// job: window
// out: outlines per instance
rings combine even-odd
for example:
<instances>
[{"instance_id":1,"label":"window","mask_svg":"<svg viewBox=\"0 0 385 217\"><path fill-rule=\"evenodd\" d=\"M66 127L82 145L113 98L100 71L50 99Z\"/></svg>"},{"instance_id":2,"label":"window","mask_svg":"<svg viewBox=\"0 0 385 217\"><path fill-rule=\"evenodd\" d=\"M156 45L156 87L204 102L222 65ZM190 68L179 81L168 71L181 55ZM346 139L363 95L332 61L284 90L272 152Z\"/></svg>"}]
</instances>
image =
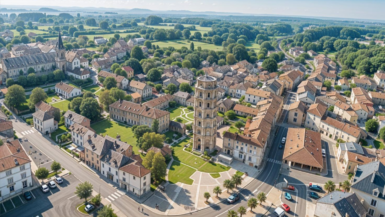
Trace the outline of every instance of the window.
<instances>
[{"instance_id":1,"label":"window","mask_svg":"<svg viewBox=\"0 0 385 217\"><path fill-rule=\"evenodd\" d=\"M102 168L104 168L104 164L102 164Z\"/></svg>"},{"instance_id":2,"label":"window","mask_svg":"<svg viewBox=\"0 0 385 217\"><path fill-rule=\"evenodd\" d=\"M293 122L297 122L297 118L295 118L294 117Z\"/></svg>"},{"instance_id":3,"label":"window","mask_svg":"<svg viewBox=\"0 0 385 217\"><path fill-rule=\"evenodd\" d=\"M143 180L146 180L146 176L144 176Z\"/></svg>"},{"instance_id":4,"label":"window","mask_svg":"<svg viewBox=\"0 0 385 217\"><path fill-rule=\"evenodd\" d=\"M294 113L294 116L297 117L298 115L298 113Z\"/></svg>"},{"instance_id":5,"label":"window","mask_svg":"<svg viewBox=\"0 0 385 217\"><path fill-rule=\"evenodd\" d=\"M371 204L371 206L374 206L375 208L377 201L372 199Z\"/></svg>"},{"instance_id":6,"label":"window","mask_svg":"<svg viewBox=\"0 0 385 217\"><path fill-rule=\"evenodd\" d=\"M146 186L146 182L144 182L143 184L144 188Z\"/></svg>"},{"instance_id":7,"label":"window","mask_svg":"<svg viewBox=\"0 0 385 217\"><path fill-rule=\"evenodd\" d=\"M8 176L12 174L12 172L13 171L9 170L7 171L6 172L6 176Z\"/></svg>"},{"instance_id":8,"label":"window","mask_svg":"<svg viewBox=\"0 0 385 217\"><path fill-rule=\"evenodd\" d=\"M251 161L251 158L250 155L248 161Z\"/></svg>"},{"instance_id":9,"label":"window","mask_svg":"<svg viewBox=\"0 0 385 217\"><path fill-rule=\"evenodd\" d=\"M25 165L21 165L23 166L20 166L20 171L26 170L25 169Z\"/></svg>"},{"instance_id":10,"label":"window","mask_svg":"<svg viewBox=\"0 0 385 217\"><path fill-rule=\"evenodd\" d=\"M8 184L12 184L13 182L13 177L9 178L8 179Z\"/></svg>"},{"instance_id":11,"label":"window","mask_svg":"<svg viewBox=\"0 0 385 217\"><path fill-rule=\"evenodd\" d=\"M109 172L111 172L111 168L109 168Z\"/></svg>"},{"instance_id":12,"label":"window","mask_svg":"<svg viewBox=\"0 0 385 217\"><path fill-rule=\"evenodd\" d=\"M124 176L123 179L124 183L126 180L126 178Z\"/></svg>"},{"instance_id":13,"label":"window","mask_svg":"<svg viewBox=\"0 0 385 217\"><path fill-rule=\"evenodd\" d=\"M23 188L26 188L27 186L27 181L26 180L22 182Z\"/></svg>"},{"instance_id":14,"label":"window","mask_svg":"<svg viewBox=\"0 0 385 217\"><path fill-rule=\"evenodd\" d=\"M118 172L116 170L116 175L118 175Z\"/></svg>"},{"instance_id":15,"label":"window","mask_svg":"<svg viewBox=\"0 0 385 217\"><path fill-rule=\"evenodd\" d=\"M133 176L133 180L135 180L135 178L137 177Z\"/></svg>"},{"instance_id":16,"label":"window","mask_svg":"<svg viewBox=\"0 0 385 217\"><path fill-rule=\"evenodd\" d=\"M368 214L374 216L375 211L373 209L369 209Z\"/></svg>"},{"instance_id":17,"label":"window","mask_svg":"<svg viewBox=\"0 0 385 217\"><path fill-rule=\"evenodd\" d=\"M14 186L12 186L14 185L10 186L10 192L13 192L14 190Z\"/></svg>"},{"instance_id":18,"label":"window","mask_svg":"<svg viewBox=\"0 0 385 217\"><path fill-rule=\"evenodd\" d=\"M25 179L26 177L26 173L22 173L21 175L21 179Z\"/></svg>"}]
</instances>

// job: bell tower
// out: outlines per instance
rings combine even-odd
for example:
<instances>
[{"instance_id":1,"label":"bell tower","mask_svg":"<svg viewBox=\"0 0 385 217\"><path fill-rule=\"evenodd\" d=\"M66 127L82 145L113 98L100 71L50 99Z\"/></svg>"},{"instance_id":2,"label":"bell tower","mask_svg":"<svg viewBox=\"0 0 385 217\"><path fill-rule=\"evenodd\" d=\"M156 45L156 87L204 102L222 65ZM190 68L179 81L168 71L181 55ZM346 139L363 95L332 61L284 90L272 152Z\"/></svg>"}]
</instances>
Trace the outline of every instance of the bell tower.
<instances>
[{"instance_id":1,"label":"bell tower","mask_svg":"<svg viewBox=\"0 0 385 217\"><path fill-rule=\"evenodd\" d=\"M60 69L61 70L65 73L66 69L66 63L65 52L66 54L65 48L63 44L60 31L59 32L58 41L55 48L56 55L55 58L56 65L56 69Z\"/></svg>"},{"instance_id":2,"label":"bell tower","mask_svg":"<svg viewBox=\"0 0 385 217\"><path fill-rule=\"evenodd\" d=\"M216 124L217 110L217 79L207 74L197 78L197 82L195 91L194 108L193 139L193 148L203 154L205 150L209 152L214 150L216 144L217 122Z\"/></svg>"}]
</instances>

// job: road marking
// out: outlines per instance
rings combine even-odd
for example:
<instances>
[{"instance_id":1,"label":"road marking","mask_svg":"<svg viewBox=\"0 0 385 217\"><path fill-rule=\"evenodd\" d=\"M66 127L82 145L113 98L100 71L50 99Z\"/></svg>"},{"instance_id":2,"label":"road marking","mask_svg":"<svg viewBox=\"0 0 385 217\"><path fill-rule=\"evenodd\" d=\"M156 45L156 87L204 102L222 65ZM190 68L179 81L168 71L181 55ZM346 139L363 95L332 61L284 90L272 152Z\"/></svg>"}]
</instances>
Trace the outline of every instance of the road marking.
<instances>
[{"instance_id":1,"label":"road marking","mask_svg":"<svg viewBox=\"0 0 385 217\"><path fill-rule=\"evenodd\" d=\"M13 204L13 205L15 209L15 206L12 200L10 198L9 202L10 200L12 204Z\"/></svg>"},{"instance_id":2,"label":"road marking","mask_svg":"<svg viewBox=\"0 0 385 217\"><path fill-rule=\"evenodd\" d=\"M109 196L108 197L109 199L113 201L115 200L113 197Z\"/></svg>"},{"instance_id":3,"label":"road marking","mask_svg":"<svg viewBox=\"0 0 385 217\"><path fill-rule=\"evenodd\" d=\"M72 196L66 199L68 199L68 200L72 198L77 196L78 195L74 195Z\"/></svg>"},{"instance_id":4,"label":"road marking","mask_svg":"<svg viewBox=\"0 0 385 217\"><path fill-rule=\"evenodd\" d=\"M116 192L114 193L113 194L119 197L122 196Z\"/></svg>"},{"instance_id":5,"label":"road marking","mask_svg":"<svg viewBox=\"0 0 385 217\"><path fill-rule=\"evenodd\" d=\"M120 191L118 191L116 192L122 195L122 196L126 194L125 193Z\"/></svg>"},{"instance_id":6,"label":"road marking","mask_svg":"<svg viewBox=\"0 0 385 217\"><path fill-rule=\"evenodd\" d=\"M24 204L24 203L21 197L20 198L20 194L19 197L23 204Z\"/></svg>"},{"instance_id":7,"label":"road marking","mask_svg":"<svg viewBox=\"0 0 385 217\"><path fill-rule=\"evenodd\" d=\"M4 205L2 204L4 203L1 203L5 211L7 212L7 211Z\"/></svg>"},{"instance_id":8,"label":"road marking","mask_svg":"<svg viewBox=\"0 0 385 217\"><path fill-rule=\"evenodd\" d=\"M114 198L118 199L118 197L113 194L110 195L114 197Z\"/></svg>"},{"instance_id":9,"label":"road marking","mask_svg":"<svg viewBox=\"0 0 385 217\"><path fill-rule=\"evenodd\" d=\"M200 174L199 183L197 189L198 187L197 191L195 203L195 208L197 208L198 204L199 196L200 186L202 174L202 172L200 172Z\"/></svg>"},{"instance_id":10,"label":"road marking","mask_svg":"<svg viewBox=\"0 0 385 217\"><path fill-rule=\"evenodd\" d=\"M105 198L110 204L111 202L108 198Z\"/></svg>"}]
</instances>

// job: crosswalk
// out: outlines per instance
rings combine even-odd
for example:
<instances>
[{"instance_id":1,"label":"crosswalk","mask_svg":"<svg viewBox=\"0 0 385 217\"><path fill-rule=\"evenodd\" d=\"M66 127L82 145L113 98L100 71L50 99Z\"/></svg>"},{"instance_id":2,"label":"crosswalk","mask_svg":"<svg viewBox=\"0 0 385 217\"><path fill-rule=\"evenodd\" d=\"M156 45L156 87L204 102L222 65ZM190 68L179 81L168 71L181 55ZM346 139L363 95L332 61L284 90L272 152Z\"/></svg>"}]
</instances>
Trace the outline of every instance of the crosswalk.
<instances>
[{"instance_id":1,"label":"crosswalk","mask_svg":"<svg viewBox=\"0 0 385 217\"><path fill-rule=\"evenodd\" d=\"M269 158L268 157L267 161L270 162L278 164L282 164L282 162L281 161Z\"/></svg>"},{"instance_id":2,"label":"crosswalk","mask_svg":"<svg viewBox=\"0 0 385 217\"><path fill-rule=\"evenodd\" d=\"M107 201L111 203L113 201L117 199L123 195L125 195L125 193L123 192L118 191L113 193L104 199L108 200Z\"/></svg>"},{"instance_id":3,"label":"crosswalk","mask_svg":"<svg viewBox=\"0 0 385 217\"><path fill-rule=\"evenodd\" d=\"M26 135L31 134L36 132L33 130L28 130L26 131L21 132L22 135Z\"/></svg>"}]
</instances>

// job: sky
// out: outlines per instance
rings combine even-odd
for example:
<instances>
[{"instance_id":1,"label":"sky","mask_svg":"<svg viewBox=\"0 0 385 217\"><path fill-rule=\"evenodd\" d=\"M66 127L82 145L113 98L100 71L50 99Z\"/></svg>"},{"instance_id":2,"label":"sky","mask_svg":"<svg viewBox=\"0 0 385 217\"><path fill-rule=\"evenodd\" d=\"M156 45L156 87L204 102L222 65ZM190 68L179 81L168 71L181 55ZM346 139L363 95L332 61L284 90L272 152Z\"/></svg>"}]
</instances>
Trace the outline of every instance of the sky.
<instances>
[{"instance_id":1,"label":"sky","mask_svg":"<svg viewBox=\"0 0 385 217\"><path fill-rule=\"evenodd\" d=\"M301 16L324 17L349 18L360 19L385 20L383 13L383 8L385 8L385 0L236 0L238 1L230 0L11 0L0 0L0 7L7 7L5 3L13 5L29 5L50 7L48 6L75 7L98 7L126 9L139 8L154 10L180 10L201 11L234 12L259 15L280 15Z\"/></svg>"}]
</instances>

